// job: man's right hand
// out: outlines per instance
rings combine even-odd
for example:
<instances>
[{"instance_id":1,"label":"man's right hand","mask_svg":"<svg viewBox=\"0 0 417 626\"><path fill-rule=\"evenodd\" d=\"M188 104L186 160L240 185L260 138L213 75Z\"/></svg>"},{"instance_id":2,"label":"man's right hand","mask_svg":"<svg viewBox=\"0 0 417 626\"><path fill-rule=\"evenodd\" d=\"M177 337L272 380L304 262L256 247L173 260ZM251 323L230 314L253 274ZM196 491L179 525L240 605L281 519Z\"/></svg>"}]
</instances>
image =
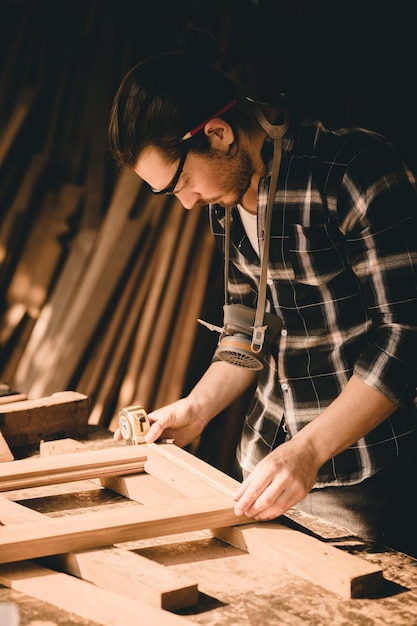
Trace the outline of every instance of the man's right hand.
<instances>
[{"instance_id":1,"label":"man's right hand","mask_svg":"<svg viewBox=\"0 0 417 626\"><path fill-rule=\"evenodd\" d=\"M184 447L194 441L202 432L206 425L206 423L196 411L193 412L192 403L187 397L152 412L148 416L151 426L145 437L146 443L151 443L161 438L174 439L176 444L180 447ZM117 442L122 439L119 427L114 434L114 438Z\"/></svg>"}]
</instances>

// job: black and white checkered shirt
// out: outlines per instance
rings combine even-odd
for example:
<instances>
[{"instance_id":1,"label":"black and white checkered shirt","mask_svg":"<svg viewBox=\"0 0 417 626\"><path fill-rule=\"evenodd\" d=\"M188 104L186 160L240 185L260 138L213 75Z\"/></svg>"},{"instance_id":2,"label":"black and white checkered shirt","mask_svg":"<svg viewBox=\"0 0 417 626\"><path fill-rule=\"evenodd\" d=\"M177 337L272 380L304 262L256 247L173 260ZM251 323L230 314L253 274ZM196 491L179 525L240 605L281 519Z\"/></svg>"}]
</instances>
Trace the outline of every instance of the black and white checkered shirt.
<instances>
[{"instance_id":1,"label":"black and white checkered shirt","mask_svg":"<svg viewBox=\"0 0 417 626\"><path fill-rule=\"evenodd\" d=\"M365 437L321 467L316 487L357 483L384 467L408 445L417 426L416 386L417 382L417 191L414 177L389 143L379 135L362 129L328 130L319 123L308 122L289 132L284 139L282 160L272 220L267 298L269 309L283 320L283 328L277 345L272 346L268 364L260 373L254 398L246 418L237 457L245 477L274 446L282 419L289 438L323 411L341 393L352 373L399 405L397 411ZM242 303L255 308L260 271L260 261L245 232L237 209L232 209L229 289L230 303ZM260 180L258 200L258 237L261 251L272 160L272 146L269 138L264 144L263 155L268 174ZM210 204L209 213L211 227L220 248L224 249L224 208Z\"/></svg>"}]
</instances>

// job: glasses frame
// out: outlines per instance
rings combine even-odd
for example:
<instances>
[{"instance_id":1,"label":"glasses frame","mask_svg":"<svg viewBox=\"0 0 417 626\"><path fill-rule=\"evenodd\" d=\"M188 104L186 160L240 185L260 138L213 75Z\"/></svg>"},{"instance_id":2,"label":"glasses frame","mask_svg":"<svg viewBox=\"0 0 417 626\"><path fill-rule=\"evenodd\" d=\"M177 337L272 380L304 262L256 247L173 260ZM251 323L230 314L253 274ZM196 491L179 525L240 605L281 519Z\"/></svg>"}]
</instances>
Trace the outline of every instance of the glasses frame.
<instances>
[{"instance_id":1,"label":"glasses frame","mask_svg":"<svg viewBox=\"0 0 417 626\"><path fill-rule=\"evenodd\" d=\"M178 167L173 177L168 185L160 191L153 188L149 188L154 195L160 195L173 194L175 188L182 173L189 150L189 148L183 151L184 152L180 159ZM232 100L218 111L191 130L186 133L181 139L181 143L190 139L200 132L210 120L221 115L237 104L237 100Z\"/></svg>"},{"instance_id":2,"label":"glasses frame","mask_svg":"<svg viewBox=\"0 0 417 626\"><path fill-rule=\"evenodd\" d=\"M179 164L177 169L173 177L170 182L166 187L161 190L157 190L151 187L151 192L155 195L161 195L172 194L174 191L180 177L181 176L188 153L187 149L181 157Z\"/></svg>"}]
</instances>

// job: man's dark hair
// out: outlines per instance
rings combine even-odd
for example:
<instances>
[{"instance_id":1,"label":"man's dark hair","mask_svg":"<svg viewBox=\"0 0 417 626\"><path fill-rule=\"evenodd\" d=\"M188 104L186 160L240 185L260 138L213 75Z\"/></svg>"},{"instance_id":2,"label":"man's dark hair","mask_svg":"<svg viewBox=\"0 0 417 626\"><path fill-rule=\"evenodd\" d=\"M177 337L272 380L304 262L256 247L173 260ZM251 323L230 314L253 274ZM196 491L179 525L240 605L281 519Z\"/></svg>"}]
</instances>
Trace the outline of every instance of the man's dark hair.
<instances>
[{"instance_id":1,"label":"man's dark hair","mask_svg":"<svg viewBox=\"0 0 417 626\"><path fill-rule=\"evenodd\" d=\"M214 115L233 100L237 100L237 104L220 116L230 123L238 138L238 128L244 128L249 131L256 123L251 113L249 104L240 92L238 85L227 75L211 66L200 54L176 51L153 56L139 63L129 71L122 81L115 96L111 113L109 132L109 146L114 159L122 166L132 168L144 148L154 146L159 147L172 162L181 155L181 138L189 131ZM189 140L188 148L193 151L203 153L209 151L209 142L201 131Z\"/></svg>"}]
</instances>

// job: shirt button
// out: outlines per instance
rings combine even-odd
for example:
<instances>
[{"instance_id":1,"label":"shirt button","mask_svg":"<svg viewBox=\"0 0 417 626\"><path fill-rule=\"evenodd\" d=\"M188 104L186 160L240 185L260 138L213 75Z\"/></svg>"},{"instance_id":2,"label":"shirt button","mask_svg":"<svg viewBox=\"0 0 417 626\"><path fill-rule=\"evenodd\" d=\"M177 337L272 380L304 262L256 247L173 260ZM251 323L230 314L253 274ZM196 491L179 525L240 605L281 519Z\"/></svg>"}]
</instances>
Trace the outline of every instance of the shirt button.
<instances>
[{"instance_id":1,"label":"shirt button","mask_svg":"<svg viewBox=\"0 0 417 626\"><path fill-rule=\"evenodd\" d=\"M268 278L267 280L267 284L269 285L273 285L273 280L272 278Z\"/></svg>"},{"instance_id":2,"label":"shirt button","mask_svg":"<svg viewBox=\"0 0 417 626\"><path fill-rule=\"evenodd\" d=\"M281 336L283 336L284 337L288 335L288 333L287 329L282 329L281 332Z\"/></svg>"},{"instance_id":3,"label":"shirt button","mask_svg":"<svg viewBox=\"0 0 417 626\"><path fill-rule=\"evenodd\" d=\"M286 383L282 383L281 385L281 389L284 391L287 391L289 387L290 386Z\"/></svg>"}]
</instances>

